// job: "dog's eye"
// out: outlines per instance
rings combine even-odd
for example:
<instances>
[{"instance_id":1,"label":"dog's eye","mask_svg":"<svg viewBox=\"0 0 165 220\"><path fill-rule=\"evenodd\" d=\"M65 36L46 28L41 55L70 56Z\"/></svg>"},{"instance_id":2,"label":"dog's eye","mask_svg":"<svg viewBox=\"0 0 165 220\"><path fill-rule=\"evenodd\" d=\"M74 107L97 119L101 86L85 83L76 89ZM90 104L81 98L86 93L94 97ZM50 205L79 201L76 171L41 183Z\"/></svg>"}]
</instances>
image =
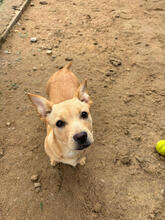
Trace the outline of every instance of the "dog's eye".
<instances>
[{"instance_id":1,"label":"dog's eye","mask_svg":"<svg viewBox=\"0 0 165 220\"><path fill-rule=\"evenodd\" d=\"M84 111L81 113L81 118L85 119L88 118L88 113Z\"/></svg>"},{"instance_id":2,"label":"dog's eye","mask_svg":"<svg viewBox=\"0 0 165 220\"><path fill-rule=\"evenodd\" d=\"M60 128L65 126L65 122L61 120L59 120L56 122L56 126Z\"/></svg>"}]
</instances>

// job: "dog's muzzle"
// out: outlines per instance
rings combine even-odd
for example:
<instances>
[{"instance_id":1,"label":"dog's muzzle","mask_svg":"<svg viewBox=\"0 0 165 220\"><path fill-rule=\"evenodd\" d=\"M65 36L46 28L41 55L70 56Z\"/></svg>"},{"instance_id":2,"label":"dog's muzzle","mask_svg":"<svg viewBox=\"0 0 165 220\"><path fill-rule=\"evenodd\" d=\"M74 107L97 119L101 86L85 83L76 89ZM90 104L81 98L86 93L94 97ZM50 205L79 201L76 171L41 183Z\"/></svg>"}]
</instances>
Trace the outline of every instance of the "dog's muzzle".
<instances>
[{"instance_id":1,"label":"dog's muzzle","mask_svg":"<svg viewBox=\"0 0 165 220\"><path fill-rule=\"evenodd\" d=\"M82 150L90 146L91 143L90 143L88 139L87 132L81 132L73 136L73 138L77 145L76 150Z\"/></svg>"}]
</instances>

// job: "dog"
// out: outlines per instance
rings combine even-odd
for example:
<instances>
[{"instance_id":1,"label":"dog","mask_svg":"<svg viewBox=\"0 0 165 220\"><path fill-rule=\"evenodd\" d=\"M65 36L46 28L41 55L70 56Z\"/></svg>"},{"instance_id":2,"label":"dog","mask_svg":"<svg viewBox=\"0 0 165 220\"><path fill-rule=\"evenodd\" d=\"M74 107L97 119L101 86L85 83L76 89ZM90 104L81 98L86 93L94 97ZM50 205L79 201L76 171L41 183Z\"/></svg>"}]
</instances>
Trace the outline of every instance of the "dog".
<instances>
[{"instance_id":1,"label":"dog","mask_svg":"<svg viewBox=\"0 0 165 220\"><path fill-rule=\"evenodd\" d=\"M28 93L29 98L36 108L41 117L41 119L45 121L47 133L44 144L46 154L49 156L51 165L54 166L60 162L74 166L74 167L78 164L85 165L86 159L84 155L85 149L91 145L94 141L93 137L92 122L92 118L89 110L92 103L91 99L88 94L87 89L87 80L80 84L78 79L73 73L70 69L72 63L70 61L65 67L61 69L51 76L47 83L46 90L49 100L41 96Z\"/></svg>"}]
</instances>

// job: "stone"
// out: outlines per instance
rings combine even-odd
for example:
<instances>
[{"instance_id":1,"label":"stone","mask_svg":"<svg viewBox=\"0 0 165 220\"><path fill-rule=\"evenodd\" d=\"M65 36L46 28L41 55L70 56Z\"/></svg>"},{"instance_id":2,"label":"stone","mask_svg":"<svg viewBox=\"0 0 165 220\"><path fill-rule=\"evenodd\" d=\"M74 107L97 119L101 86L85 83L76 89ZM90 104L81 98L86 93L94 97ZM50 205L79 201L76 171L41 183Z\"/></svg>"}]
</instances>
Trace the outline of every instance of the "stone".
<instances>
[{"instance_id":1,"label":"stone","mask_svg":"<svg viewBox=\"0 0 165 220\"><path fill-rule=\"evenodd\" d=\"M123 165L125 165L130 166L131 164L131 159L128 157L126 156L122 158L121 161Z\"/></svg>"},{"instance_id":2,"label":"stone","mask_svg":"<svg viewBox=\"0 0 165 220\"><path fill-rule=\"evenodd\" d=\"M72 61L73 59L74 58L68 57L64 59L67 61Z\"/></svg>"},{"instance_id":3,"label":"stone","mask_svg":"<svg viewBox=\"0 0 165 220\"><path fill-rule=\"evenodd\" d=\"M41 189L40 187L36 188L35 187L35 192L38 193L42 190Z\"/></svg>"},{"instance_id":4,"label":"stone","mask_svg":"<svg viewBox=\"0 0 165 220\"><path fill-rule=\"evenodd\" d=\"M102 207L100 203L98 202L94 205L93 212L98 213L100 212Z\"/></svg>"},{"instance_id":5,"label":"stone","mask_svg":"<svg viewBox=\"0 0 165 220\"><path fill-rule=\"evenodd\" d=\"M7 126L9 127L11 124L10 122L7 122L6 125Z\"/></svg>"},{"instance_id":6,"label":"stone","mask_svg":"<svg viewBox=\"0 0 165 220\"><path fill-rule=\"evenodd\" d=\"M4 150L2 149L0 149L0 157L4 156Z\"/></svg>"},{"instance_id":7,"label":"stone","mask_svg":"<svg viewBox=\"0 0 165 220\"><path fill-rule=\"evenodd\" d=\"M31 181L32 181L34 182L38 180L39 176L36 174L35 174L31 176Z\"/></svg>"},{"instance_id":8,"label":"stone","mask_svg":"<svg viewBox=\"0 0 165 220\"><path fill-rule=\"evenodd\" d=\"M163 197L164 195L165 197L165 189L161 189L161 191L160 191Z\"/></svg>"},{"instance_id":9,"label":"stone","mask_svg":"<svg viewBox=\"0 0 165 220\"><path fill-rule=\"evenodd\" d=\"M5 50L4 53L6 54L10 54L12 53L7 50Z\"/></svg>"},{"instance_id":10,"label":"stone","mask_svg":"<svg viewBox=\"0 0 165 220\"><path fill-rule=\"evenodd\" d=\"M42 5L47 5L48 3L49 2L43 1L38 2Z\"/></svg>"},{"instance_id":11,"label":"stone","mask_svg":"<svg viewBox=\"0 0 165 220\"><path fill-rule=\"evenodd\" d=\"M155 215L153 214L151 214L149 215L150 219L154 219L155 217Z\"/></svg>"},{"instance_id":12,"label":"stone","mask_svg":"<svg viewBox=\"0 0 165 220\"><path fill-rule=\"evenodd\" d=\"M110 63L114 66L117 67L122 65L121 61L119 59L111 57L110 59Z\"/></svg>"},{"instance_id":13,"label":"stone","mask_svg":"<svg viewBox=\"0 0 165 220\"><path fill-rule=\"evenodd\" d=\"M37 38L35 37L33 37L29 40L33 43L37 42Z\"/></svg>"},{"instance_id":14,"label":"stone","mask_svg":"<svg viewBox=\"0 0 165 220\"><path fill-rule=\"evenodd\" d=\"M39 182L35 182L37 183L34 183L34 187L36 188L41 187L41 184Z\"/></svg>"},{"instance_id":15,"label":"stone","mask_svg":"<svg viewBox=\"0 0 165 220\"><path fill-rule=\"evenodd\" d=\"M37 71L37 67L33 67L33 71Z\"/></svg>"},{"instance_id":16,"label":"stone","mask_svg":"<svg viewBox=\"0 0 165 220\"><path fill-rule=\"evenodd\" d=\"M52 53L52 50L48 50L45 52L49 55L53 54Z\"/></svg>"}]
</instances>

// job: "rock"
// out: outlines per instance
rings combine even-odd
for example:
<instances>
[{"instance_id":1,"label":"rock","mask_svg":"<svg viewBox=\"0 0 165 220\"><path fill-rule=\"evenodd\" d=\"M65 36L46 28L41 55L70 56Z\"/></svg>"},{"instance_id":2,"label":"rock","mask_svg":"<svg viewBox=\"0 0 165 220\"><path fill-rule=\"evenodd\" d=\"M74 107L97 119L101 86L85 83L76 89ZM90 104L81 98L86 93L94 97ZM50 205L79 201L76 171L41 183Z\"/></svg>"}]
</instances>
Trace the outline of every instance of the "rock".
<instances>
[{"instance_id":1,"label":"rock","mask_svg":"<svg viewBox=\"0 0 165 220\"><path fill-rule=\"evenodd\" d=\"M3 157L4 155L4 150L2 149L0 149L0 157Z\"/></svg>"},{"instance_id":2,"label":"rock","mask_svg":"<svg viewBox=\"0 0 165 220\"><path fill-rule=\"evenodd\" d=\"M48 50L45 52L49 55L53 54L52 53L52 50Z\"/></svg>"},{"instance_id":3,"label":"rock","mask_svg":"<svg viewBox=\"0 0 165 220\"><path fill-rule=\"evenodd\" d=\"M143 163L144 161L143 157L142 157L138 155L136 155L135 158L139 163Z\"/></svg>"},{"instance_id":4,"label":"rock","mask_svg":"<svg viewBox=\"0 0 165 220\"><path fill-rule=\"evenodd\" d=\"M117 67L122 65L121 61L119 59L112 57L110 58L110 62L113 66Z\"/></svg>"},{"instance_id":5,"label":"rock","mask_svg":"<svg viewBox=\"0 0 165 220\"><path fill-rule=\"evenodd\" d=\"M37 183L34 183L34 187L37 188L39 187L40 189L41 185L39 182L35 182Z\"/></svg>"},{"instance_id":6,"label":"rock","mask_svg":"<svg viewBox=\"0 0 165 220\"><path fill-rule=\"evenodd\" d=\"M13 5L12 8L12 9L17 10L18 10L18 9L17 5Z\"/></svg>"},{"instance_id":7,"label":"rock","mask_svg":"<svg viewBox=\"0 0 165 220\"><path fill-rule=\"evenodd\" d=\"M4 53L6 54L10 54L12 53L7 50L5 50Z\"/></svg>"},{"instance_id":8,"label":"rock","mask_svg":"<svg viewBox=\"0 0 165 220\"><path fill-rule=\"evenodd\" d=\"M30 6L33 7L34 5L34 3L31 3Z\"/></svg>"},{"instance_id":9,"label":"rock","mask_svg":"<svg viewBox=\"0 0 165 220\"><path fill-rule=\"evenodd\" d=\"M37 188L35 188L35 192L39 193L41 190L41 188L39 187Z\"/></svg>"},{"instance_id":10,"label":"rock","mask_svg":"<svg viewBox=\"0 0 165 220\"><path fill-rule=\"evenodd\" d=\"M72 58L68 57L64 59L67 61L72 61L74 59Z\"/></svg>"},{"instance_id":11,"label":"rock","mask_svg":"<svg viewBox=\"0 0 165 220\"><path fill-rule=\"evenodd\" d=\"M29 40L33 43L37 42L37 38L35 37L33 37Z\"/></svg>"},{"instance_id":12,"label":"rock","mask_svg":"<svg viewBox=\"0 0 165 220\"><path fill-rule=\"evenodd\" d=\"M38 2L42 5L47 5L48 3L49 2L43 1Z\"/></svg>"},{"instance_id":13,"label":"rock","mask_svg":"<svg viewBox=\"0 0 165 220\"><path fill-rule=\"evenodd\" d=\"M165 189L161 189L161 191L160 191L163 197L164 195L165 197Z\"/></svg>"},{"instance_id":14,"label":"rock","mask_svg":"<svg viewBox=\"0 0 165 220\"><path fill-rule=\"evenodd\" d=\"M37 67L33 67L33 71L37 71Z\"/></svg>"},{"instance_id":15,"label":"rock","mask_svg":"<svg viewBox=\"0 0 165 220\"><path fill-rule=\"evenodd\" d=\"M100 203L98 202L94 205L93 212L98 213L100 212L102 207Z\"/></svg>"},{"instance_id":16,"label":"rock","mask_svg":"<svg viewBox=\"0 0 165 220\"><path fill-rule=\"evenodd\" d=\"M9 127L11 124L10 122L7 122L6 125L7 126Z\"/></svg>"},{"instance_id":17,"label":"rock","mask_svg":"<svg viewBox=\"0 0 165 220\"><path fill-rule=\"evenodd\" d=\"M128 157L126 156L122 158L121 161L123 165L125 165L130 166L131 164L131 159Z\"/></svg>"},{"instance_id":18,"label":"rock","mask_svg":"<svg viewBox=\"0 0 165 220\"><path fill-rule=\"evenodd\" d=\"M155 217L155 215L153 214L151 214L149 215L150 219L154 219Z\"/></svg>"},{"instance_id":19,"label":"rock","mask_svg":"<svg viewBox=\"0 0 165 220\"><path fill-rule=\"evenodd\" d=\"M38 180L39 176L36 174L35 174L31 176L31 181L32 181L34 182Z\"/></svg>"},{"instance_id":20,"label":"rock","mask_svg":"<svg viewBox=\"0 0 165 220\"><path fill-rule=\"evenodd\" d=\"M128 129L127 128L124 132L125 135L129 135L130 133Z\"/></svg>"}]
</instances>

